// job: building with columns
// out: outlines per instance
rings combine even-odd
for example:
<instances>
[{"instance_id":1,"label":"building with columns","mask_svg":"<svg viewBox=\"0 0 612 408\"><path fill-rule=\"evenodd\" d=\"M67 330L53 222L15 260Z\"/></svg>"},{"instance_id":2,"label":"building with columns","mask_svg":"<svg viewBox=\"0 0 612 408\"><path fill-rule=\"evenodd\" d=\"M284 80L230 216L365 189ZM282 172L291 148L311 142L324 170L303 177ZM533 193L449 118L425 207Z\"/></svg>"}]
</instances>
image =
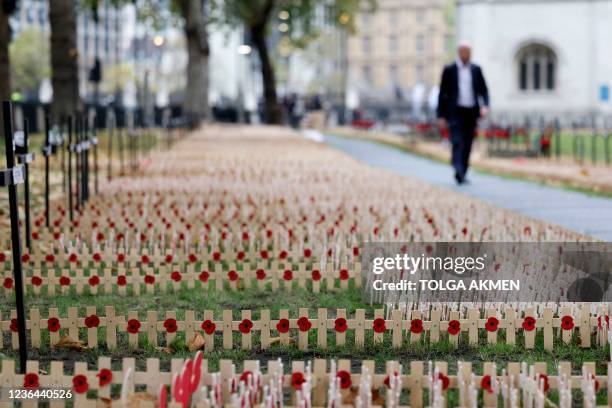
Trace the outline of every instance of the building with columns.
<instances>
[{"instance_id":1,"label":"building with columns","mask_svg":"<svg viewBox=\"0 0 612 408\"><path fill-rule=\"evenodd\" d=\"M511 117L529 115L570 118L607 114L612 113L610 89L612 85L612 48L609 43L612 38L612 0L458 0L456 21L457 39L471 43L473 47L473 61L481 65L490 89L493 114Z\"/></svg>"}]
</instances>

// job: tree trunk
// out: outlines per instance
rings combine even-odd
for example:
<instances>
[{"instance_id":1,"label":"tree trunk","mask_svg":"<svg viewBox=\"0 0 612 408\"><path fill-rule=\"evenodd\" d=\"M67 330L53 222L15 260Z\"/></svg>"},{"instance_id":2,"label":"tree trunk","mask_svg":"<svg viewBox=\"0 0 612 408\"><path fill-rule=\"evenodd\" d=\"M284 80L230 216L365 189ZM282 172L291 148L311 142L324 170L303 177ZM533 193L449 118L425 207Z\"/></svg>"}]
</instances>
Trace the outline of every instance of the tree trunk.
<instances>
[{"instance_id":1,"label":"tree trunk","mask_svg":"<svg viewBox=\"0 0 612 408\"><path fill-rule=\"evenodd\" d=\"M52 115L56 121L65 116L74 114L82 111L82 107L79 94L78 61L76 16L75 8L76 4L75 0L54 0L49 2L49 17L51 32L50 38L51 52L52 85L53 89Z\"/></svg>"},{"instance_id":2,"label":"tree trunk","mask_svg":"<svg viewBox=\"0 0 612 408\"><path fill-rule=\"evenodd\" d=\"M10 100L11 88L9 54L9 45L11 38L11 31L9 23L9 13L2 3L0 6L0 100Z\"/></svg>"},{"instance_id":3,"label":"tree trunk","mask_svg":"<svg viewBox=\"0 0 612 408\"><path fill-rule=\"evenodd\" d=\"M196 127L201 121L211 118L208 100L209 76L208 60L210 51L206 29L206 23L204 13L202 0L180 0L179 3L184 21L184 29L188 53L187 78L185 97L183 105L184 114L192 123Z\"/></svg>"},{"instance_id":4,"label":"tree trunk","mask_svg":"<svg viewBox=\"0 0 612 408\"><path fill-rule=\"evenodd\" d=\"M265 37L266 18L265 22L250 27L251 38L259 54L261 65L261 69L264 91L265 113L265 121L269 124L282 124L282 113L278 102L276 90L276 81L274 67L271 61L266 42Z\"/></svg>"}]
</instances>

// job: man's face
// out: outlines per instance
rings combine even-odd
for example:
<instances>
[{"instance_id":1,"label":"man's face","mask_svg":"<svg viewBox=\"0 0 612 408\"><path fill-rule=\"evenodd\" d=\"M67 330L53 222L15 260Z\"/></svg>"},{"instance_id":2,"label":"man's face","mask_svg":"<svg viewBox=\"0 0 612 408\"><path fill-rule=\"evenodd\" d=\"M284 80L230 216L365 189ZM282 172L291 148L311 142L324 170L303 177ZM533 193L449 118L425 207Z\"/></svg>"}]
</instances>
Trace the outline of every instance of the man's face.
<instances>
[{"instance_id":1,"label":"man's face","mask_svg":"<svg viewBox=\"0 0 612 408\"><path fill-rule=\"evenodd\" d=\"M463 64L466 64L470 62L471 52L471 51L470 47L466 46L460 46L458 49L458 55Z\"/></svg>"}]
</instances>

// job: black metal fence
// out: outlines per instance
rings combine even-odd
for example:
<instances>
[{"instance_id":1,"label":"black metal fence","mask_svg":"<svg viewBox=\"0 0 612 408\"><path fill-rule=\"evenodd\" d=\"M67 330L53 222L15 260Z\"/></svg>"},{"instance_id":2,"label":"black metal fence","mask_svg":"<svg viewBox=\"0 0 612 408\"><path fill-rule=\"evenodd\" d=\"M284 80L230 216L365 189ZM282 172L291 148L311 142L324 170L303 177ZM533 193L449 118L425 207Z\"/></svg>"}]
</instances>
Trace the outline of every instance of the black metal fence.
<instances>
[{"instance_id":1,"label":"black metal fence","mask_svg":"<svg viewBox=\"0 0 612 408\"><path fill-rule=\"evenodd\" d=\"M527 119L510 123L503 121L483 121L476 133L476 138L486 141L488 155L496 157L540 157L561 159L568 158L582 164L608 165L612 164L612 120L588 120L565 122L559 119L541 119ZM448 129L439 129L434 120L411 124L414 133L431 140L438 140L450 138Z\"/></svg>"}]
</instances>

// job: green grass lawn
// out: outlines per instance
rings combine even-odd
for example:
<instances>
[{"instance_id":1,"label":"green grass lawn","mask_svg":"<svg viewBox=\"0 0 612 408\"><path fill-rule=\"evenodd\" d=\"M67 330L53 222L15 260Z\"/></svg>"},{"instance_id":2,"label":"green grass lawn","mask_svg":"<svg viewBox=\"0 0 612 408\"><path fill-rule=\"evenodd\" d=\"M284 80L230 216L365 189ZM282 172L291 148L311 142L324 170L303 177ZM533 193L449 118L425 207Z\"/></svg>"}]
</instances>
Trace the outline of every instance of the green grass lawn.
<instances>
[{"instance_id":1,"label":"green grass lawn","mask_svg":"<svg viewBox=\"0 0 612 408\"><path fill-rule=\"evenodd\" d=\"M606 159L606 143L604 138L604 134L598 133L594 136L593 133L582 131L575 134L569 131L562 131L558 138L555 134L551 139L550 156L554 159L558 154L562 157L573 158L586 164L604 164ZM511 145L518 148L528 146L535 149L539 148L538 142L539 138L539 133L532 133L527 144L524 136L511 136L510 141ZM608 142L608 159L612 161L612 134Z\"/></svg>"},{"instance_id":2,"label":"green grass lawn","mask_svg":"<svg viewBox=\"0 0 612 408\"><path fill-rule=\"evenodd\" d=\"M559 148L561 156L581 158L587 163L593 163L593 157L598 165L605 163L605 143L603 135L599 134L595 137L589 133L579 133L578 137L574 137L570 132L562 132L559 139L553 136L551 148L551 155L555 156ZM609 154L609 159L612 160L612 135L608 142Z\"/></svg>"},{"instance_id":3,"label":"green grass lawn","mask_svg":"<svg viewBox=\"0 0 612 408\"><path fill-rule=\"evenodd\" d=\"M288 309L292 315L297 313L299 308L308 308L314 311L318 308L327 308L332 309L343 308L347 309L347 314L352 315L357 308L366 309L366 313L371 313L375 307L368 304L360 291L351 286L348 290L316 293L295 287L293 291L280 290L276 292L255 289L235 291L226 290L218 291L211 287L206 291L200 288L189 289L184 286L176 292L169 291L164 294L141 294L137 296L131 296L129 291L126 296L114 295L103 295L77 294L73 291L65 295L58 294L51 297L46 295L36 296L28 291L26 298L26 308L39 308L44 317L48 308L55 307L59 309L60 315L64 316L68 308L77 306L84 310L86 306L96 306L101 314L104 310L104 306L113 305L117 314L124 314L132 310L138 310L144 318L145 311L159 311L176 310L180 318L185 310L212 310L219 319L223 310L232 309L237 317L240 310L253 310L256 317L261 309L269 309L274 317L280 309ZM14 308L13 297L1 296L0 301L0 309L4 312Z\"/></svg>"}]
</instances>

